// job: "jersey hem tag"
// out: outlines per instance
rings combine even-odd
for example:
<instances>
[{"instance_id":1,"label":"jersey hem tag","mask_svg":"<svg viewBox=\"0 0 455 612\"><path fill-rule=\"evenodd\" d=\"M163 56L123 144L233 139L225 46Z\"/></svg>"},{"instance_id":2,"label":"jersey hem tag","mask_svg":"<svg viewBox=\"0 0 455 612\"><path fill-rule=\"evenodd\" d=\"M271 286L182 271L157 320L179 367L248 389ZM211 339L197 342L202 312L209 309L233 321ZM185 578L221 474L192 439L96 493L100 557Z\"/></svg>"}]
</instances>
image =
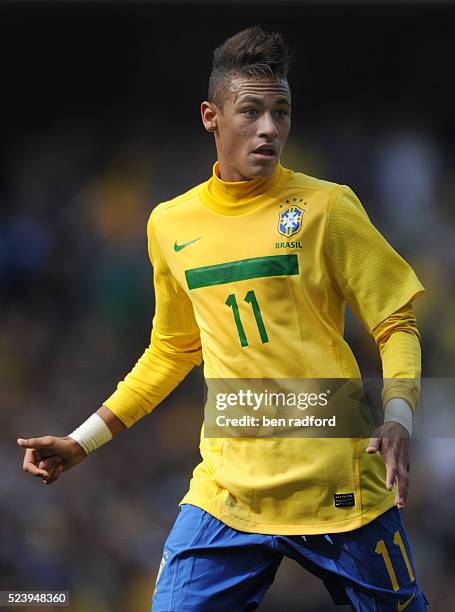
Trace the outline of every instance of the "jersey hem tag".
<instances>
[{"instance_id":1,"label":"jersey hem tag","mask_svg":"<svg viewBox=\"0 0 455 612\"><path fill-rule=\"evenodd\" d=\"M354 506L355 502L354 493L344 493L340 494L334 494L334 499L335 507L345 507Z\"/></svg>"}]
</instances>

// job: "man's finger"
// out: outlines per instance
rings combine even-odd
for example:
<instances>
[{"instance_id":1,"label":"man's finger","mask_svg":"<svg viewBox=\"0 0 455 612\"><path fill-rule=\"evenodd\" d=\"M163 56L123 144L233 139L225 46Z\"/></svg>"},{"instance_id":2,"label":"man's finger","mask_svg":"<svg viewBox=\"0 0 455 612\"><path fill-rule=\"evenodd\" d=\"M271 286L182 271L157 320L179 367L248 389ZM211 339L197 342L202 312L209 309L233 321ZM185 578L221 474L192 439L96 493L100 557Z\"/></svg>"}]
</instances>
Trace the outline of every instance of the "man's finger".
<instances>
[{"instance_id":1,"label":"man's finger","mask_svg":"<svg viewBox=\"0 0 455 612\"><path fill-rule=\"evenodd\" d=\"M395 502L399 509L404 509L406 505L409 483L409 476L407 471L403 465L397 472L397 492Z\"/></svg>"},{"instance_id":2,"label":"man's finger","mask_svg":"<svg viewBox=\"0 0 455 612\"><path fill-rule=\"evenodd\" d=\"M38 467L46 471L48 475L44 480L45 482L50 483L57 479L55 476L58 472L58 469L61 467L62 461L59 457L53 457L49 458L40 462Z\"/></svg>"},{"instance_id":3,"label":"man's finger","mask_svg":"<svg viewBox=\"0 0 455 612\"><path fill-rule=\"evenodd\" d=\"M27 449L25 452L22 468L27 473L29 473L34 476L47 476L47 470L38 467L38 460L36 456L36 452L31 449Z\"/></svg>"},{"instance_id":4,"label":"man's finger","mask_svg":"<svg viewBox=\"0 0 455 612\"><path fill-rule=\"evenodd\" d=\"M386 477L386 489L391 490L395 481L397 474L397 468L396 463L393 462L386 465L387 474Z\"/></svg>"},{"instance_id":5,"label":"man's finger","mask_svg":"<svg viewBox=\"0 0 455 612\"><path fill-rule=\"evenodd\" d=\"M61 475L63 471L63 467L64 466L60 465L54 469L52 473L50 473L48 478L44 479L43 480L44 484L51 484L57 480Z\"/></svg>"},{"instance_id":6,"label":"man's finger","mask_svg":"<svg viewBox=\"0 0 455 612\"><path fill-rule=\"evenodd\" d=\"M366 449L366 452L371 454L375 453L379 450L380 446L380 442L381 438L373 438L373 436L370 440L368 445Z\"/></svg>"},{"instance_id":7,"label":"man's finger","mask_svg":"<svg viewBox=\"0 0 455 612\"><path fill-rule=\"evenodd\" d=\"M49 477L49 473L45 470L38 467L33 463L31 462L27 462L29 463L24 463L23 468L24 471L31 474L31 475L44 478L48 478Z\"/></svg>"},{"instance_id":8,"label":"man's finger","mask_svg":"<svg viewBox=\"0 0 455 612\"><path fill-rule=\"evenodd\" d=\"M25 439L19 438L17 440L17 444L23 448L38 449L49 449L53 444L54 440L52 436L43 436L45 437Z\"/></svg>"},{"instance_id":9,"label":"man's finger","mask_svg":"<svg viewBox=\"0 0 455 612\"><path fill-rule=\"evenodd\" d=\"M58 466L62 464L62 460L61 457L56 456L52 456L47 458L40 461L38 467L41 469L49 471L49 470L53 470Z\"/></svg>"}]
</instances>

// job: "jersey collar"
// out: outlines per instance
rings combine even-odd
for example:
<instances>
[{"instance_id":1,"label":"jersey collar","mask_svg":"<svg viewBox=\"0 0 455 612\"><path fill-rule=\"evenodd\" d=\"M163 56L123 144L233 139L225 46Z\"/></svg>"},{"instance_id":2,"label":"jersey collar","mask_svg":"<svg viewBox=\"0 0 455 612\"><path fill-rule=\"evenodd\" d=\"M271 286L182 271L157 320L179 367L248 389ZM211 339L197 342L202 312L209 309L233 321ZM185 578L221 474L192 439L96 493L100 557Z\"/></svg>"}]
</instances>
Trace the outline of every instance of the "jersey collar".
<instances>
[{"instance_id":1,"label":"jersey collar","mask_svg":"<svg viewBox=\"0 0 455 612\"><path fill-rule=\"evenodd\" d=\"M200 194L203 202L210 209L218 213L228 215L235 215L247 213L267 203L275 192L281 189L283 184L288 181L290 171L286 169L278 162L275 167L273 173L268 177L257 177L249 180L232 182L223 181L219 176L219 164L217 160L213 166L212 176L205 184Z\"/></svg>"}]
</instances>

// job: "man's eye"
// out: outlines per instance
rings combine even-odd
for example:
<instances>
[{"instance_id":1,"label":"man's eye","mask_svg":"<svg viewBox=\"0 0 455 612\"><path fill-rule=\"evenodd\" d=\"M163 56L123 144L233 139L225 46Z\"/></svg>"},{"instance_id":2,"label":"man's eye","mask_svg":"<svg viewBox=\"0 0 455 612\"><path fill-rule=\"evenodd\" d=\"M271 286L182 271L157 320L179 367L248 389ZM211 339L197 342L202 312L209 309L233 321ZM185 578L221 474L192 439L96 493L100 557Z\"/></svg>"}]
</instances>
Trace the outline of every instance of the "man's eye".
<instances>
[{"instance_id":1,"label":"man's eye","mask_svg":"<svg viewBox=\"0 0 455 612\"><path fill-rule=\"evenodd\" d=\"M257 110L253 108L247 108L242 111L242 113L247 115L248 116L256 116L257 114Z\"/></svg>"},{"instance_id":2,"label":"man's eye","mask_svg":"<svg viewBox=\"0 0 455 612\"><path fill-rule=\"evenodd\" d=\"M276 112L279 117L284 117L289 115L289 112L286 110L282 109L278 109Z\"/></svg>"}]
</instances>

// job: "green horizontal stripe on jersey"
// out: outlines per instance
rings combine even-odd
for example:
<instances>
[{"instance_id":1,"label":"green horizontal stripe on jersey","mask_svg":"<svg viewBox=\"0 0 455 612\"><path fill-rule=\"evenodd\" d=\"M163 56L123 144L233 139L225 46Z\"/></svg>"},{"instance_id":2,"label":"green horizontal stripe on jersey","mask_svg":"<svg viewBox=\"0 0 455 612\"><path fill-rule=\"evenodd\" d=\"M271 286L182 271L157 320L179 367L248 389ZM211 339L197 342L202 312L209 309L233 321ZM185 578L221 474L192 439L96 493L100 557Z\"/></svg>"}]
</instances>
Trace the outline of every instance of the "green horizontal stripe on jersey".
<instances>
[{"instance_id":1,"label":"green horizontal stripe on jersey","mask_svg":"<svg viewBox=\"0 0 455 612\"><path fill-rule=\"evenodd\" d=\"M287 255L276 255L252 258L186 270L185 274L188 286L190 290L208 286L212 286L249 279L274 276L282 276L297 275L299 272L298 259L296 254L291 254Z\"/></svg>"}]
</instances>

